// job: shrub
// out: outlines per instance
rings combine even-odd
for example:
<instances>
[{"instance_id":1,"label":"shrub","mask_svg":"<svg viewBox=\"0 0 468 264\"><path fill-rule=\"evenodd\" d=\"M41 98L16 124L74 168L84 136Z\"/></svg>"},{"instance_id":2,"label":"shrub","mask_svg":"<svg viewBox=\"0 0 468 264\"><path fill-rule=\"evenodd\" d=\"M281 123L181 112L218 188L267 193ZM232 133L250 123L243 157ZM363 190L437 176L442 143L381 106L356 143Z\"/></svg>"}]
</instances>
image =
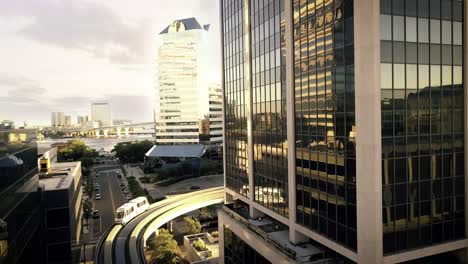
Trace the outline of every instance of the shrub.
<instances>
[{"instance_id":1,"label":"shrub","mask_svg":"<svg viewBox=\"0 0 468 264\"><path fill-rule=\"evenodd\" d=\"M197 234L201 232L201 225L199 221L198 220L191 217L184 217L183 219L184 221L183 232L187 234Z\"/></svg>"},{"instance_id":2,"label":"shrub","mask_svg":"<svg viewBox=\"0 0 468 264\"><path fill-rule=\"evenodd\" d=\"M200 239L196 239L198 240L195 240L192 244L194 248L198 251L203 251L207 250L207 249L206 245L204 241Z\"/></svg>"},{"instance_id":3,"label":"shrub","mask_svg":"<svg viewBox=\"0 0 468 264\"><path fill-rule=\"evenodd\" d=\"M150 263L165 263L169 264L174 263L180 263L182 258L181 258L177 244L173 237L173 235L169 233L166 229L160 229L159 235L154 238L152 242L154 252L153 253L152 258Z\"/></svg>"}]
</instances>

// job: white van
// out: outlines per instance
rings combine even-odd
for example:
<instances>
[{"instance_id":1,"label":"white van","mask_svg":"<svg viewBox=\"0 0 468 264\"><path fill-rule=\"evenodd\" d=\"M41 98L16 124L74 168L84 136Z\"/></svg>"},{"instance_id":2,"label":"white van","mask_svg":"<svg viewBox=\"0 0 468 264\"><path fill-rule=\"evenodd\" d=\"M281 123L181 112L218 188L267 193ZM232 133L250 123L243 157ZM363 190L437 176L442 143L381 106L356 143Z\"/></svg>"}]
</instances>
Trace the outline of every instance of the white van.
<instances>
[{"instance_id":1,"label":"white van","mask_svg":"<svg viewBox=\"0 0 468 264\"><path fill-rule=\"evenodd\" d=\"M138 197L128 202L134 204L136 207L137 215L142 213L149 209L149 205L148 201L146 197Z\"/></svg>"},{"instance_id":2,"label":"white van","mask_svg":"<svg viewBox=\"0 0 468 264\"><path fill-rule=\"evenodd\" d=\"M115 223L124 225L134 218L136 215L137 217L137 212L135 204L132 203L128 203L123 205L116 210L116 214Z\"/></svg>"}]
</instances>

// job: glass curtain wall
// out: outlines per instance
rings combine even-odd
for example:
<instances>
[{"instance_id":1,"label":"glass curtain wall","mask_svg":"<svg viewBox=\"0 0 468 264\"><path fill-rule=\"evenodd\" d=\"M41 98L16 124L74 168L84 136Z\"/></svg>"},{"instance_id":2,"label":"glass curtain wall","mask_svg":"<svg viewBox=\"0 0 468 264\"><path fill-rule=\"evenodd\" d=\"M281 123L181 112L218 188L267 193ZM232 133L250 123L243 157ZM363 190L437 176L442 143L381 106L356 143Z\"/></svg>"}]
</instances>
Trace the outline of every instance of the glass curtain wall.
<instances>
[{"instance_id":1,"label":"glass curtain wall","mask_svg":"<svg viewBox=\"0 0 468 264\"><path fill-rule=\"evenodd\" d=\"M288 189L287 162L286 107L285 72L285 39L284 0L250 0L250 6L251 26L250 30L252 38L251 44L252 60L252 90L253 136L254 158L253 164L255 193L254 200L258 203L284 216L288 214Z\"/></svg>"},{"instance_id":2,"label":"glass curtain wall","mask_svg":"<svg viewBox=\"0 0 468 264\"><path fill-rule=\"evenodd\" d=\"M356 189L355 118L353 4L353 0L292 0L294 16L294 68L295 92L296 161L297 222L302 225L323 235L352 250L356 250Z\"/></svg>"},{"instance_id":3,"label":"glass curtain wall","mask_svg":"<svg viewBox=\"0 0 468 264\"><path fill-rule=\"evenodd\" d=\"M246 243L229 229L225 225L224 230L224 247L225 257L224 262L227 264L267 264L271 263Z\"/></svg>"},{"instance_id":4,"label":"glass curtain wall","mask_svg":"<svg viewBox=\"0 0 468 264\"><path fill-rule=\"evenodd\" d=\"M464 213L464 157L463 104L463 0L381 0L381 89L382 135L383 229L384 253L387 254L457 239L464 237L465 224Z\"/></svg>"},{"instance_id":5,"label":"glass curtain wall","mask_svg":"<svg viewBox=\"0 0 468 264\"><path fill-rule=\"evenodd\" d=\"M221 9L222 11L223 55L224 69L225 119L226 173L226 187L245 196L249 195L248 185L247 140L246 93L246 88L244 84L244 36L245 32L244 21L244 1L240 0L223 0Z\"/></svg>"}]
</instances>

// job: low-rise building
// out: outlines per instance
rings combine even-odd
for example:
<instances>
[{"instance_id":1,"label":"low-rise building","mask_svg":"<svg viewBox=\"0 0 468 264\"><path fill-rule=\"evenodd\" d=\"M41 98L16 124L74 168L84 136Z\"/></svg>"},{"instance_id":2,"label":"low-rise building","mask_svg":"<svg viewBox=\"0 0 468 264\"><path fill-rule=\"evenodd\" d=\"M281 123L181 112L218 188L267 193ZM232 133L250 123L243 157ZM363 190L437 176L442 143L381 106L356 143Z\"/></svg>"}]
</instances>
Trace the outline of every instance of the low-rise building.
<instances>
[{"instance_id":1,"label":"low-rise building","mask_svg":"<svg viewBox=\"0 0 468 264\"><path fill-rule=\"evenodd\" d=\"M82 211L82 183L81 162L67 162L59 163L50 161L54 154L49 151L44 154L39 160L40 168L40 177L39 184L42 188L43 192L43 206L45 214L46 252L47 258L49 263L61 263L73 261L72 247L80 243Z\"/></svg>"}]
</instances>

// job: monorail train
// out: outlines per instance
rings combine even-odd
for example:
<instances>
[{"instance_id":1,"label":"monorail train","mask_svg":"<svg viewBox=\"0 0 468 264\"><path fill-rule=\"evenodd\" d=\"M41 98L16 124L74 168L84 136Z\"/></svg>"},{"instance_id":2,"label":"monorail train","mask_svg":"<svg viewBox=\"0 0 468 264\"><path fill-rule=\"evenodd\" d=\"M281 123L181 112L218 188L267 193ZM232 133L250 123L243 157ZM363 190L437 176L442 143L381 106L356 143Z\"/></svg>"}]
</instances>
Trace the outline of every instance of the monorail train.
<instances>
[{"instance_id":1,"label":"monorail train","mask_svg":"<svg viewBox=\"0 0 468 264\"><path fill-rule=\"evenodd\" d=\"M115 223L124 225L140 214L144 212L149 209L149 205L148 201L146 197L138 197L121 206L116 210L116 214Z\"/></svg>"}]
</instances>

